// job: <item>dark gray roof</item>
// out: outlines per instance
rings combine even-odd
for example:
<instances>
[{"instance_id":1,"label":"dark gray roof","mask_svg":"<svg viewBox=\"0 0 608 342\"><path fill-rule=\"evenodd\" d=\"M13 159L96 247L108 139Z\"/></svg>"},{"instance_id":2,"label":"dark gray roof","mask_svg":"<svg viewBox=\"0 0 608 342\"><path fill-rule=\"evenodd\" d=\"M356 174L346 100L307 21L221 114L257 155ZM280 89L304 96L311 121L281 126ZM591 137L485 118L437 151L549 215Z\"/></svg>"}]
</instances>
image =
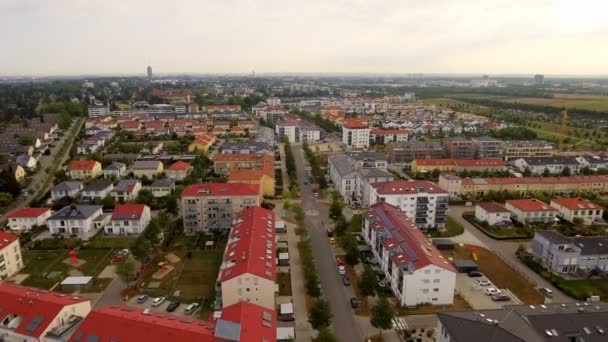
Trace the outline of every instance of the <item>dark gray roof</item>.
<instances>
[{"instance_id":1,"label":"dark gray roof","mask_svg":"<svg viewBox=\"0 0 608 342\"><path fill-rule=\"evenodd\" d=\"M126 169L126 164L118 162L112 162L111 164L104 168L104 170L115 171L121 170L122 169Z\"/></svg>"},{"instance_id":2,"label":"dark gray roof","mask_svg":"<svg viewBox=\"0 0 608 342\"><path fill-rule=\"evenodd\" d=\"M587 237L577 237L571 238L574 244L581 249L581 255L587 255L608 254L608 236L589 236Z\"/></svg>"},{"instance_id":3,"label":"dark gray roof","mask_svg":"<svg viewBox=\"0 0 608 342\"><path fill-rule=\"evenodd\" d=\"M454 265L459 268L462 267L477 267L477 265L473 260L465 259L455 259L453 262Z\"/></svg>"},{"instance_id":4,"label":"dark gray roof","mask_svg":"<svg viewBox=\"0 0 608 342\"><path fill-rule=\"evenodd\" d=\"M386 161L388 156L384 153L380 152L372 152L366 151L364 152L347 152L346 155L350 158L357 161L372 161L381 160Z\"/></svg>"},{"instance_id":5,"label":"dark gray roof","mask_svg":"<svg viewBox=\"0 0 608 342\"><path fill-rule=\"evenodd\" d=\"M588 155L583 157L589 164L593 165L600 164L604 164L608 163L608 156L590 156Z\"/></svg>"},{"instance_id":6,"label":"dark gray roof","mask_svg":"<svg viewBox=\"0 0 608 342\"><path fill-rule=\"evenodd\" d=\"M528 165L540 166L545 165L580 165L580 164L575 157L550 157L546 158L523 158Z\"/></svg>"},{"instance_id":7,"label":"dark gray roof","mask_svg":"<svg viewBox=\"0 0 608 342\"><path fill-rule=\"evenodd\" d=\"M214 337L222 339L229 341L240 341L241 333L241 328L240 324L230 321L219 319L216 323Z\"/></svg>"},{"instance_id":8,"label":"dark gray roof","mask_svg":"<svg viewBox=\"0 0 608 342\"><path fill-rule=\"evenodd\" d=\"M559 232L552 230L541 230L543 231L538 231L534 234L536 234L546 239L552 243L555 244L566 244L570 243L570 238L564 235Z\"/></svg>"},{"instance_id":9,"label":"dark gray roof","mask_svg":"<svg viewBox=\"0 0 608 342\"><path fill-rule=\"evenodd\" d=\"M351 163L346 155L342 153L336 153L338 154L333 154L329 156L329 160L335 168L340 175L343 176L348 175L354 173L356 169Z\"/></svg>"},{"instance_id":10,"label":"dark gray roof","mask_svg":"<svg viewBox=\"0 0 608 342\"><path fill-rule=\"evenodd\" d=\"M64 207L52 215L48 220L66 220L77 219L81 220L90 218L96 214L96 212L102 208L102 206L84 205L70 205L65 207Z\"/></svg>"},{"instance_id":11,"label":"dark gray roof","mask_svg":"<svg viewBox=\"0 0 608 342\"><path fill-rule=\"evenodd\" d=\"M100 180L95 180L88 184L83 190L84 191L98 191L105 190L112 186L112 182L108 180L104 179L98 179Z\"/></svg>"},{"instance_id":12,"label":"dark gray roof","mask_svg":"<svg viewBox=\"0 0 608 342\"><path fill-rule=\"evenodd\" d=\"M132 170L143 170L156 169L161 162L159 161L135 161L131 167Z\"/></svg>"},{"instance_id":13,"label":"dark gray roof","mask_svg":"<svg viewBox=\"0 0 608 342\"><path fill-rule=\"evenodd\" d=\"M438 245L454 245L454 243L451 239L439 238L435 238L437 239L432 239L432 243L437 246Z\"/></svg>"},{"instance_id":14,"label":"dark gray roof","mask_svg":"<svg viewBox=\"0 0 608 342\"><path fill-rule=\"evenodd\" d=\"M227 141L222 144L221 149L223 151L236 151L245 150L252 151L256 152L265 150L272 151L273 147L269 144L265 142L247 142L231 141Z\"/></svg>"},{"instance_id":15,"label":"dark gray roof","mask_svg":"<svg viewBox=\"0 0 608 342\"><path fill-rule=\"evenodd\" d=\"M154 181L151 185L152 188L159 187L170 187L174 186L175 183L173 179L168 178L164 178L162 179L158 179Z\"/></svg>"},{"instance_id":16,"label":"dark gray roof","mask_svg":"<svg viewBox=\"0 0 608 342\"><path fill-rule=\"evenodd\" d=\"M123 180L120 180L116 186L114 187L114 191L121 192L130 192L134 189L133 188L139 181L135 179L127 179Z\"/></svg>"},{"instance_id":17,"label":"dark gray roof","mask_svg":"<svg viewBox=\"0 0 608 342\"><path fill-rule=\"evenodd\" d=\"M525 340L518 337L501 328L500 326L480 320L471 320L448 313L438 313L437 315L443 326L449 333L451 337L450 341L455 342L468 342L473 341L496 342L525 342Z\"/></svg>"},{"instance_id":18,"label":"dark gray roof","mask_svg":"<svg viewBox=\"0 0 608 342\"><path fill-rule=\"evenodd\" d=\"M58 184L51 189L52 192L56 192L59 191L64 192L76 190L80 189L83 185L79 182L75 181L65 181L63 182Z\"/></svg>"},{"instance_id":19,"label":"dark gray roof","mask_svg":"<svg viewBox=\"0 0 608 342\"><path fill-rule=\"evenodd\" d=\"M388 172L384 171L374 168L363 168L358 170L358 172L361 176L363 178L372 178L383 177L394 178L394 175Z\"/></svg>"}]
</instances>

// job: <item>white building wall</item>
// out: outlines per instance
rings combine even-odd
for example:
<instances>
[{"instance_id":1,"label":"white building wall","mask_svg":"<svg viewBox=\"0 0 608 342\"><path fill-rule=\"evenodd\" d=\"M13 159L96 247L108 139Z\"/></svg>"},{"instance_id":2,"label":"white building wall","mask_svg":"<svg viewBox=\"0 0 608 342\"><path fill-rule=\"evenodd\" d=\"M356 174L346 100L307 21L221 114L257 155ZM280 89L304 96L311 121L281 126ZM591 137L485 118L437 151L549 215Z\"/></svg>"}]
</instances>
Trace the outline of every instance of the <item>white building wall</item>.
<instances>
[{"instance_id":1,"label":"white building wall","mask_svg":"<svg viewBox=\"0 0 608 342\"><path fill-rule=\"evenodd\" d=\"M404 295L401 299L401 305L410 306L426 303L430 303L434 305L443 305L452 304L453 300L456 278L456 273L452 271L433 265L427 265L427 266L415 271L411 274L404 275L403 290Z\"/></svg>"}]
</instances>

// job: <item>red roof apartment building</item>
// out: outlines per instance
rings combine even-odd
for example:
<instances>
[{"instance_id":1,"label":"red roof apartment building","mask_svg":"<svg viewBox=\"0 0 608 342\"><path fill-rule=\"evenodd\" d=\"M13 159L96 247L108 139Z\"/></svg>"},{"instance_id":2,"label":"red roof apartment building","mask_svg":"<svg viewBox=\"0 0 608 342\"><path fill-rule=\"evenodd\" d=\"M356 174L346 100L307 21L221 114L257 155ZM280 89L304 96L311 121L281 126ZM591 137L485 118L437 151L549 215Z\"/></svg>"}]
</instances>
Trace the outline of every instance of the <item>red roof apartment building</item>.
<instances>
[{"instance_id":1,"label":"red roof apartment building","mask_svg":"<svg viewBox=\"0 0 608 342\"><path fill-rule=\"evenodd\" d=\"M182 213L184 220L184 230L186 234L193 234L199 232L206 232L218 229L230 229L235 215L242 210L254 206L260 205L260 187L257 185L253 185L237 183L199 183L190 185L184 189L181 195L181 203Z\"/></svg>"},{"instance_id":2,"label":"red roof apartment building","mask_svg":"<svg viewBox=\"0 0 608 342\"><path fill-rule=\"evenodd\" d=\"M275 305L275 282L276 278L275 259L275 219L273 211L256 206L244 210L236 215L229 237L218 277L218 294L224 307L243 301L254 303L274 311Z\"/></svg>"}]
</instances>

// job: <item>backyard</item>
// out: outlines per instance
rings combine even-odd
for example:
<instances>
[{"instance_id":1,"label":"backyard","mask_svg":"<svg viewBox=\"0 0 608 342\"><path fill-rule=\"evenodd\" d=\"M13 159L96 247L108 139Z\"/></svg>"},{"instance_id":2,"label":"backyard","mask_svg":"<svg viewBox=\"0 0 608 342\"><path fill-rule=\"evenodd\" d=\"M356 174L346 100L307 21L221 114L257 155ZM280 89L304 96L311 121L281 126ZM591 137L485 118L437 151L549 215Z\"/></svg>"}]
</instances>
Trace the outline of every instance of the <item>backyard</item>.
<instances>
[{"instance_id":1,"label":"backyard","mask_svg":"<svg viewBox=\"0 0 608 342\"><path fill-rule=\"evenodd\" d=\"M427 235L428 235L432 238L444 238L458 236L464 232L464 227L459 223L450 217L447 218L444 230L432 230L428 231Z\"/></svg>"}]
</instances>

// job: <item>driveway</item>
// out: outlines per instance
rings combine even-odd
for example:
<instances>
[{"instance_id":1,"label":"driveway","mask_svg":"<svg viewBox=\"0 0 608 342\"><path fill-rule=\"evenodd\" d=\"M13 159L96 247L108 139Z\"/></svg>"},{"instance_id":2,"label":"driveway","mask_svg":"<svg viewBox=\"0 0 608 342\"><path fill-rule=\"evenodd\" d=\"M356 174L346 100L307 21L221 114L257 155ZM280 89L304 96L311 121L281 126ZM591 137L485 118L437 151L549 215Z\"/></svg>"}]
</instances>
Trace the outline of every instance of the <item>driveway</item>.
<instances>
[{"instance_id":1,"label":"driveway","mask_svg":"<svg viewBox=\"0 0 608 342\"><path fill-rule=\"evenodd\" d=\"M339 341L363 341L367 334L363 331L355 318L354 312L350 305L349 299L354 296L352 288L343 286L342 278L338 273L334 255L323 227L323 222L329 223L328 208L318 202L314 196L310 184L304 186L303 182L306 178L304 156L301 146L293 145L292 150L296 165L298 180L301 190L301 200L303 209L306 213L305 222L309 230L316 267L318 271L321 284L325 297L330 304L333 316L333 330Z\"/></svg>"},{"instance_id":2,"label":"driveway","mask_svg":"<svg viewBox=\"0 0 608 342\"><path fill-rule=\"evenodd\" d=\"M461 224L462 224L465 230L464 234L450 239L457 243L474 244L491 250L514 268L525 276L538 287L545 287L551 289L554 294L552 301L558 303L574 302L575 300L566 295L524 264L517 258L516 253L519 246L523 244L526 248L530 248L530 240L502 241L493 239L484 234L462 217L462 213L469 211L474 211L474 207L458 206L449 206L448 215Z\"/></svg>"}]
</instances>

